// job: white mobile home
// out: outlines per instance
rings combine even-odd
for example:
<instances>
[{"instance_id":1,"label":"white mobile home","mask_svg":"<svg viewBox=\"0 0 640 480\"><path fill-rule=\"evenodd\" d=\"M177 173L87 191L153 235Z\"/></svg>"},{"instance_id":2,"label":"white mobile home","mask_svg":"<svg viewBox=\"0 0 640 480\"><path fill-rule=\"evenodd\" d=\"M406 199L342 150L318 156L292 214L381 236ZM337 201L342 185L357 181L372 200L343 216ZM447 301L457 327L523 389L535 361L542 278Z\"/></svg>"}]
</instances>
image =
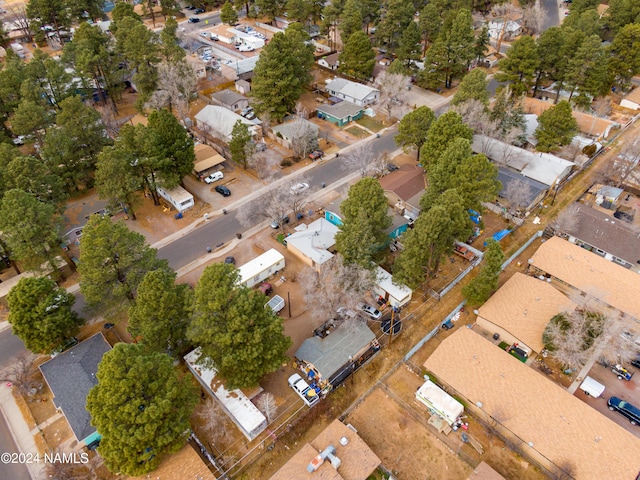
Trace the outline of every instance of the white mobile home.
<instances>
[{"instance_id":1,"label":"white mobile home","mask_svg":"<svg viewBox=\"0 0 640 480\"><path fill-rule=\"evenodd\" d=\"M251 288L260 283L285 268L285 260L283 255L273 248L262 255L239 267L240 280L240 284Z\"/></svg>"},{"instance_id":2,"label":"white mobile home","mask_svg":"<svg viewBox=\"0 0 640 480\"><path fill-rule=\"evenodd\" d=\"M159 195L174 207L178 212L182 212L194 206L194 196L180 186L178 186L170 190L165 190L160 187L157 190Z\"/></svg>"},{"instance_id":3,"label":"white mobile home","mask_svg":"<svg viewBox=\"0 0 640 480\"><path fill-rule=\"evenodd\" d=\"M382 298L392 306L402 307L410 301L412 297L412 290L408 287L402 284L397 284L393 282L391 274L380 267L378 267L376 273L376 282L373 288L374 293Z\"/></svg>"},{"instance_id":4,"label":"white mobile home","mask_svg":"<svg viewBox=\"0 0 640 480\"><path fill-rule=\"evenodd\" d=\"M416 399L425 405L433 413L441 417L451 426L463 413L464 409L463 405L440 388L428 379L416 392Z\"/></svg>"},{"instance_id":5,"label":"white mobile home","mask_svg":"<svg viewBox=\"0 0 640 480\"><path fill-rule=\"evenodd\" d=\"M229 417L250 442L268 427L266 418L241 390L237 389L229 392L220 381L215 381L217 371L214 369L209 369L197 364L201 354L199 347L183 357L188 367L202 385L218 402Z\"/></svg>"}]
</instances>

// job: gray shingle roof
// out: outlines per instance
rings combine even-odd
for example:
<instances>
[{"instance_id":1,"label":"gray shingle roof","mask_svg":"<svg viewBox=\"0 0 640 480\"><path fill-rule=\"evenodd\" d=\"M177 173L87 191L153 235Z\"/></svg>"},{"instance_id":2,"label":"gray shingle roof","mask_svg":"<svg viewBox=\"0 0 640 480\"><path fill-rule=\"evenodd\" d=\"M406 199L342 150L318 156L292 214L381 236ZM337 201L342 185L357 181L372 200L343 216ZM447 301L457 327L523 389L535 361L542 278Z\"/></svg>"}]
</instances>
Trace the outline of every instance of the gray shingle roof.
<instances>
[{"instance_id":1,"label":"gray shingle roof","mask_svg":"<svg viewBox=\"0 0 640 480\"><path fill-rule=\"evenodd\" d=\"M91 417L86 408L86 398L90 389L97 384L96 373L100 362L104 354L112 348L102 334L98 333L63 353L46 362L39 367L54 396L54 402L57 408L61 409L78 441L82 441L97 430L90 423Z\"/></svg>"},{"instance_id":2,"label":"gray shingle roof","mask_svg":"<svg viewBox=\"0 0 640 480\"><path fill-rule=\"evenodd\" d=\"M345 100L336 104L332 105L320 105L317 107L317 111L333 116L334 118L343 119L349 116L352 117L360 113L364 108Z\"/></svg>"},{"instance_id":3,"label":"gray shingle roof","mask_svg":"<svg viewBox=\"0 0 640 480\"><path fill-rule=\"evenodd\" d=\"M349 361L349 356L355 356L371 343L376 337L366 324L361 322L344 322L325 338L313 337L306 339L296 353L294 357L312 364L324 379L329 379L338 369Z\"/></svg>"},{"instance_id":4,"label":"gray shingle roof","mask_svg":"<svg viewBox=\"0 0 640 480\"><path fill-rule=\"evenodd\" d=\"M226 89L221 91L213 93L212 97L220 102L225 105L232 105L238 101L247 100L247 98L229 89Z\"/></svg>"}]
</instances>

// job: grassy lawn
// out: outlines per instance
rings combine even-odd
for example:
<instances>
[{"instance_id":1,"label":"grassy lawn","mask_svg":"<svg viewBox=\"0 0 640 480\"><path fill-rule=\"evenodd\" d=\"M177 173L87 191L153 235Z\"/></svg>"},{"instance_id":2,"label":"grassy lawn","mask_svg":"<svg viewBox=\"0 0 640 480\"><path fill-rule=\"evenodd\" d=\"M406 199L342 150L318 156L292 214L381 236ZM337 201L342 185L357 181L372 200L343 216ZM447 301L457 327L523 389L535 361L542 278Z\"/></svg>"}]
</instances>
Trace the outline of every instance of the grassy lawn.
<instances>
[{"instance_id":1,"label":"grassy lawn","mask_svg":"<svg viewBox=\"0 0 640 480\"><path fill-rule=\"evenodd\" d=\"M347 127L344 131L356 137L361 138L369 135L367 132L355 126Z\"/></svg>"},{"instance_id":2,"label":"grassy lawn","mask_svg":"<svg viewBox=\"0 0 640 480\"><path fill-rule=\"evenodd\" d=\"M381 131L384 126L382 123L378 121L371 117L365 116L355 122L374 132Z\"/></svg>"}]
</instances>

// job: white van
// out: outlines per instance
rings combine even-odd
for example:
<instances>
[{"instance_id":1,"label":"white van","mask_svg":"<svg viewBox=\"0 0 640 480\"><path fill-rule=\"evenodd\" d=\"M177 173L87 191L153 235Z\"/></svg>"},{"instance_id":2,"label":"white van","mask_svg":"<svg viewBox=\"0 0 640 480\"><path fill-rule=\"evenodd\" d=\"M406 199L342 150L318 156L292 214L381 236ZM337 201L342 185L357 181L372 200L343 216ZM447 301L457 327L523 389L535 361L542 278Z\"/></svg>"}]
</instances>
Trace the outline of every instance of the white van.
<instances>
[{"instance_id":1,"label":"white van","mask_svg":"<svg viewBox=\"0 0 640 480\"><path fill-rule=\"evenodd\" d=\"M592 396L594 398L599 398L605 390L605 386L601 384L592 378L587 375L579 388L588 396Z\"/></svg>"}]
</instances>

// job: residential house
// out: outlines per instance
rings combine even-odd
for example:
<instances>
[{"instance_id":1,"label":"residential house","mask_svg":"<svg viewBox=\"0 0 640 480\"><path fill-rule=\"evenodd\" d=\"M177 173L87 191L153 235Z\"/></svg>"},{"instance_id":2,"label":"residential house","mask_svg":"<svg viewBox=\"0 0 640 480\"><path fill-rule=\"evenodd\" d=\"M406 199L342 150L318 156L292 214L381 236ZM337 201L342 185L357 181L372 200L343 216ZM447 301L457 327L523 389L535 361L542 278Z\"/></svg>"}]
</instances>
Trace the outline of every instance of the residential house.
<instances>
[{"instance_id":1,"label":"residential house","mask_svg":"<svg viewBox=\"0 0 640 480\"><path fill-rule=\"evenodd\" d=\"M233 128L238 120L248 126L250 133L254 136L259 135L259 129L257 125L249 120L221 106L217 106L207 105L195 115L196 124L201 131L214 137L228 144L232 137Z\"/></svg>"},{"instance_id":2,"label":"residential house","mask_svg":"<svg viewBox=\"0 0 640 480\"><path fill-rule=\"evenodd\" d=\"M341 78L336 78L326 85L326 90L330 95L353 103L359 106L366 106L375 102L380 96L380 91L372 87L362 84L354 82Z\"/></svg>"},{"instance_id":3,"label":"residential house","mask_svg":"<svg viewBox=\"0 0 640 480\"><path fill-rule=\"evenodd\" d=\"M158 467L154 470L152 475L147 474L134 477L129 477L130 480L149 480L150 478L157 479L183 479L216 480L216 476L211 472L205 462L192 446L188 444L181 448L178 452L164 457L161 461Z\"/></svg>"},{"instance_id":4,"label":"residential house","mask_svg":"<svg viewBox=\"0 0 640 480\"><path fill-rule=\"evenodd\" d=\"M509 440L519 452L551 472L566 464L572 465L572 477L580 480L623 479L635 479L639 473L640 439L536 370L526 365L471 329L461 328L444 340L423 365L451 395L460 396L465 402L466 408Z\"/></svg>"},{"instance_id":5,"label":"residential house","mask_svg":"<svg viewBox=\"0 0 640 480\"><path fill-rule=\"evenodd\" d=\"M476 323L490 334L499 334L500 340L512 345L516 343L528 350L540 353L544 347L542 340L543 333L550 320L557 314L565 312L572 312L577 306L575 302L570 299L546 281L520 273L516 273L478 309Z\"/></svg>"},{"instance_id":6,"label":"residential house","mask_svg":"<svg viewBox=\"0 0 640 480\"><path fill-rule=\"evenodd\" d=\"M197 79L203 78L207 76L206 69L206 62L196 55L194 53L190 55L186 55L185 59L192 68Z\"/></svg>"},{"instance_id":7,"label":"residential house","mask_svg":"<svg viewBox=\"0 0 640 480\"><path fill-rule=\"evenodd\" d=\"M101 332L91 337L39 366L42 375L53 395L53 401L56 407L66 418L77 441L91 447L102 438L91 423L91 416L86 408L86 399L90 389L98 383L97 374L99 364L104 354L111 350L111 346Z\"/></svg>"},{"instance_id":8,"label":"residential house","mask_svg":"<svg viewBox=\"0 0 640 480\"><path fill-rule=\"evenodd\" d=\"M214 398L237 427L249 441L254 439L267 428L267 419L251 401L249 397L240 389L228 390L220 379L216 377L218 371L214 368L207 368L200 363L201 349L199 347L183 357L187 366L192 373L209 394ZM254 394L261 393L261 389Z\"/></svg>"},{"instance_id":9,"label":"residential house","mask_svg":"<svg viewBox=\"0 0 640 480\"><path fill-rule=\"evenodd\" d=\"M240 94L229 89L225 89L220 91L216 92L211 95L212 100L217 104L230 110L234 112L240 111L249 106L249 102L248 98Z\"/></svg>"},{"instance_id":10,"label":"residential house","mask_svg":"<svg viewBox=\"0 0 640 480\"><path fill-rule=\"evenodd\" d=\"M286 237L285 241L288 251L310 267L317 268L329 261L335 255L330 251L335 246L335 236L338 231L338 227L323 218L320 218L309 224L303 224L294 228L295 232Z\"/></svg>"},{"instance_id":11,"label":"residential house","mask_svg":"<svg viewBox=\"0 0 640 480\"><path fill-rule=\"evenodd\" d=\"M499 165L508 167L531 179L551 187L558 185L570 174L575 164L549 153L531 152L483 135L474 135L472 146L474 152L484 154L490 159Z\"/></svg>"},{"instance_id":12,"label":"residential house","mask_svg":"<svg viewBox=\"0 0 640 480\"><path fill-rule=\"evenodd\" d=\"M348 124L363 117L364 112L364 108L348 101L341 101L334 104L322 104L317 107L317 114L318 118L324 119L336 125L341 127Z\"/></svg>"},{"instance_id":13,"label":"residential house","mask_svg":"<svg viewBox=\"0 0 640 480\"><path fill-rule=\"evenodd\" d=\"M502 188L498 195L501 198L511 203L512 199L507 198L510 193L515 190L519 192L518 195L523 195L522 201L525 202L517 207L525 211L530 210L540 203L549 192L550 186L529 178L514 170L504 167L498 167L498 180L502 183ZM515 187L509 187L513 182L517 182Z\"/></svg>"},{"instance_id":14,"label":"residential house","mask_svg":"<svg viewBox=\"0 0 640 480\"><path fill-rule=\"evenodd\" d=\"M350 425L344 425L340 420L336 419L315 438L301 447L296 454L287 461L269 480L367 480L380 464L381 460L361 438L354 427Z\"/></svg>"},{"instance_id":15,"label":"residential house","mask_svg":"<svg viewBox=\"0 0 640 480\"><path fill-rule=\"evenodd\" d=\"M316 62L323 67L332 70L337 70L339 66L339 59L340 54L341 53L338 52L325 56L321 58Z\"/></svg>"},{"instance_id":16,"label":"residential house","mask_svg":"<svg viewBox=\"0 0 640 480\"><path fill-rule=\"evenodd\" d=\"M634 110L640 110L640 87L636 87L625 95L621 101L620 104L621 107L628 108Z\"/></svg>"},{"instance_id":17,"label":"residential house","mask_svg":"<svg viewBox=\"0 0 640 480\"><path fill-rule=\"evenodd\" d=\"M574 110L571 112L578 124L579 131L588 137L598 141L606 139L610 136L612 130L621 126L618 123L609 119L595 116L585 112ZM545 111L554 106L553 103L534 98L525 98L524 103L524 109L527 114L534 115L537 117L529 117L529 115L524 115L528 123L526 131L527 136L533 135L537 126L537 118ZM535 118L535 122L529 126L529 122L531 118Z\"/></svg>"},{"instance_id":18,"label":"residential house","mask_svg":"<svg viewBox=\"0 0 640 480\"><path fill-rule=\"evenodd\" d=\"M498 39L501 35L503 38L503 40L508 40L512 39L521 35L523 31L522 26L518 22L511 20L507 20L505 25L505 19L499 19L501 20L491 21L488 24L488 32L491 39Z\"/></svg>"},{"instance_id":19,"label":"residential house","mask_svg":"<svg viewBox=\"0 0 640 480\"><path fill-rule=\"evenodd\" d=\"M528 271L537 276L549 279L562 290L573 292L577 291L584 296L588 296L633 318L640 322L640 284L638 274L620 265L615 262L561 238L554 236L543 243L529 261Z\"/></svg>"},{"instance_id":20,"label":"residential house","mask_svg":"<svg viewBox=\"0 0 640 480\"><path fill-rule=\"evenodd\" d=\"M640 273L640 239L637 232L627 224L600 210L580 203L576 203L575 221L570 223L561 233L568 241L601 257L624 267L636 273Z\"/></svg>"},{"instance_id":21,"label":"residential house","mask_svg":"<svg viewBox=\"0 0 640 480\"><path fill-rule=\"evenodd\" d=\"M314 336L305 340L294 356L302 371L322 388L327 389L334 388L344 381L348 376L379 350L379 346L375 335L364 322L357 321L351 322L344 322L340 319L331 319L314 332Z\"/></svg>"},{"instance_id":22,"label":"residential house","mask_svg":"<svg viewBox=\"0 0 640 480\"><path fill-rule=\"evenodd\" d=\"M404 216L409 219L416 220L420 211L419 206L419 202L426 186L425 181L424 169L417 165L406 165L400 165L399 169L392 172L380 178L380 182L389 203L397 213Z\"/></svg>"},{"instance_id":23,"label":"residential house","mask_svg":"<svg viewBox=\"0 0 640 480\"><path fill-rule=\"evenodd\" d=\"M292 125L296 122L303 122L306 126L304 130L309 130L316 139L320 130L317 125L301 117L297 117L284 123L272 127L271 129L274 135L271 137L287 148L292 148L293 142L299 138L303 130L304 129L298 129Z\"/></svg>"},{"instance_id":24,"label":"residential house","mask_svg":"<svg viewBox=\"0 0 640 480\"><path fill-rule=\"evenodd\" d=\"M54 271L50 262L44 262L37 271L25 271L19 274L4 278L0 283L0 312L6 307L8 308L7 297L14 286L16 286L22 279L34 277L48 276ZM71 269L61 256L56 256L53 261L59 271L65 278L71 275ZM74 240L78 229L75 229L64 235L65 242L70 242ZM80 230L80 236L81 234L81 227Z\"/></svg>"}]
</instances>

